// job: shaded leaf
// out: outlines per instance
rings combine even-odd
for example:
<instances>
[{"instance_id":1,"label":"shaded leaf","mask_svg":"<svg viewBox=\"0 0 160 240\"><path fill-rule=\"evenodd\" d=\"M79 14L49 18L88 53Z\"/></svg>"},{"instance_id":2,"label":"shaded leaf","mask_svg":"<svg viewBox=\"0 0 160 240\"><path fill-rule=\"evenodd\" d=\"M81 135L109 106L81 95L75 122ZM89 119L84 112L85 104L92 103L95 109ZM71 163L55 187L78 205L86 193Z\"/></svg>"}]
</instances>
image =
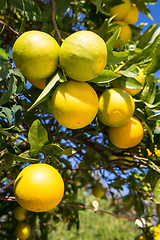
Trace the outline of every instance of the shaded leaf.
<instances>
[{"instance_id":1,"label":"shaded leaf","mask_svg":"<svg viewBox=\"0 0 160 240\"><path fill-rule=\"evenodd\" d=\"M109 51L108 53L107 60L107 64L110 65L119 64L123 61L127 59L128 55L126 52L121 52L111 51L113 52Z\"/></svg>"},{"instance_id":2,"label":"shaded leaf","mask_svg":"<svg viewBox=\"0 0 160 240\"><path fill-rule=\"evenodd\" d=\"M110 38L106 43L107 49L108 51L112 51L119 36L121 29L118 29Z\"/></svg>"},{"instance_id":3,"label":"shaded leaf","mask_svg":"<svg viewBox=\"0 0 160 240\"><path fill-rule=\"evenodd\" d=\"M103 70L101 74L97 77L89 81L92 82L93 82L97 84L98 85L103 86L104 84L104 86L109 82L119 77L120 77L120 75L108 70Z\"/></svg>"},{"instance_id":4,"label":"shaded leaf","mask_svg":"<svg viewBox=\"0 0 160 240\"><path fill-rule=\"evenodd\" d=\"M30 156L33 157L37 156L38 153L42 150L43 146L49 142L48 137L48 133L44 127L43 127L41 123L38 119L34 121L29 130L28 137L28 138L30 145Z\"/></svg>"},{"instance_id":5,"label":"shaded leaf","mask_svg":"<svg viewBox=\"0 0 160 240\"><path fill-rule=\"evenodd\" d=\"M145 32L142 36L137 46L139 48L145 48L151 39L151 38L153 34L156 30L158 26L158 24L154 24L150 26Z\"/></svg>"},{"instance_id":6,"label":"shaded leaf","mask_svg":"<svg viewBox=\"0 0 160 240\"><path fill-rule=\"evenodd\" d=\"M4 93L0 99L0 105L2 105L9 101L15 92L16 92L17 88L17 78L13 75L11 75L9 81L9 89Z\"/></svg>"},{"instance_id":7,"label":"shaded leaf","mask_svg":"<svg viewBox=\"0 0 160 240\"><path fill-rule=\"evenodd\" d=\"M58 81L59 81L62 75L62 71L60 70L58 70L53 76L52 78L45 88L34 103L28 110L29 111L35 107L42 102L47 100L50 92L56 83Z\"/></svg>"},{"instance_id":8,"label":"shaded leaf","mask_svg":"<svg viewBox=\"0 0 160 240\"><path fill-rule=\"evenodd\" d=\"M154 200L156 204L160 204L160 180L159 178L158 182L157 182L153 192L153 200Z\"/></svg>"}]
</instances>

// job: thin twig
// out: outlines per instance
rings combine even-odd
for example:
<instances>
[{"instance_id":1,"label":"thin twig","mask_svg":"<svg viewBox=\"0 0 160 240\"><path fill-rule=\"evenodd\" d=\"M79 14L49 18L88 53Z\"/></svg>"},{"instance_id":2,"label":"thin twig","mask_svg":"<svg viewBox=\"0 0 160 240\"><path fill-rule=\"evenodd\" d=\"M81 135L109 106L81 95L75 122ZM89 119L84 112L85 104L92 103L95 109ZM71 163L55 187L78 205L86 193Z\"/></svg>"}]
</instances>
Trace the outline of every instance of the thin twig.
<instances>
[{"instance_id":1,"label":"thin twig","mask_svg":"<svg viewBox=\"0 0 160 240\"><path fill-rule=\"evenodd\" d=\"M106 213L115 217L127 219L131 220L135 220L138 218L136 217L130 217L118 215L104 210L98 209L95 211L98 212L98 211L101 212ZM72 204L70 203L60 202L60 204L67 205L73 207L83 208L84 209L94 210L96 209L92 207L88 207L81 205ZM9 196L0 196L0 200L15 201L16 201L15 197ZM156 215L152 215L150 216L143 217L146 218L153 217Z\"/></svg>"},{"instance_id":2,"label":"thin twig","mask_svg":"<svg viewBox=\"0 0 160 240\"><path fill-rule=\"evenodd\" d=\"M16 31L6 23L0 20L0 24L4 26L14 33L15 35L19 35L20 34Z\"/></svg>"},{"instance_id":3,"label":"thin twig","mask_svg":"<svg viewBox=\"0 0 160 240\"><path fill-rule=\"evenodd\" d=\"M58 26L57 28L57 23L55 19L56 17L56 5L54 0L52 0L52 19L54 27L55 30L58 36L58 38L61 44L63 41L63 40L59 31Z\"/></svg>"}]
</instances>

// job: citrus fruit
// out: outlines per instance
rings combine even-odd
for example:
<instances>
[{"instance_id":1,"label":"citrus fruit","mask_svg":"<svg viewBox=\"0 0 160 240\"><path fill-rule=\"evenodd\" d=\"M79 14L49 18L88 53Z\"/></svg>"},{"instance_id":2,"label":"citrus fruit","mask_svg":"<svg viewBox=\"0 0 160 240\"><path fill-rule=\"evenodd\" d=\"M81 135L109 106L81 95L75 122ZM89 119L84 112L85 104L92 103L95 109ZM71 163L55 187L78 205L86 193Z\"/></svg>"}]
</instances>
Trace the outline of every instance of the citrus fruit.
<instances>
[{"instance_id":1,"label":"citrus fruit","mask_svg":"<svg viewBox=\"0 0 160 240\"><path fill-rule=\"evenodd\" d=\"M147 240L147 238L143 235L139 235L141 236L137 236L135 240Z\"/></svg>"},{"instance_id":2,"label":"citrus fruit","mask_svg":"<svg viewBox=\"0 0 160 240\"><path fill-rule=\"evenodd\" d=\"M98 97L95 91L88 83L70 80L60 84L60 85L56 87L55 91L53 93L51 100L51 108L53 115L57 121L59 123L63 126L67 128L73 129L77 129L82 128L90 124L95 117L97 113L98 109Z\"/></svg>"},{"instance_id":3,"label":"citrus fruit","mask_svg":"<svg viewBox=\"0 0 160 240\"><path fill-rule=\"evenodd\" d=\"M13 214L15 219L19 221L22 221L26 219L28 212L27 210L20 206L16 206L14 209Z\"/></svg>"},{"instance_id":4,"label":"citrus fruit","mask_svg":"<svg viewBox=\"0 0 160 240\"><path fill-rule=\"evenodd\" d=\"M125 25L127 24L123 21L115 20L117 21L113 21L113 23L115 23L121 25L121 29L120 32L119 37L116 42L115 44L115 48L116 47L120 49L123 49L124 47L132 37L132 33L131 29L129 25Z\"/></svg>"},{"instance_id":5,"label":"citrus fruit","mask_svg":"<svg viewBox=\"0 0 160 240\"><path fill-rule=\"evenodd\" d=\"M148 156L155 156L155 155L159 157L160 157L160 149L157 149L157 145L155 145L154 148L154 155L148 148L146 149L148 153Z\"/></svg>"},{"instance_id":6,"label":"citrus fruit","mask_svg":"<svg viewBox=\"0 0 160 240\"><path fill-rule=\"evenodd\" d=\"M123 125L119 127L109 127L109 128L108 132L110 141L116 146L124 149L133 147L140 143L143 138L144 133L142 124L140 120L136 117L135 116L131 117L129 121Z\"/></svg>"},{"instance_id":7,"label":"citrus fruit","mask_svg":"<svg viewBox=\"0 0 160 240\"><path fill-rule=\"evenodd\" d=\"M85 30L83 30L74 33L67 37L62 44L60 48L59 59L61 67L62 67L67 75L71 78L75 80L82 81L87 81L92 79L96 77L102 72L106 65L107 59L107 50L106 45L104 41L100 36L93 32Z\"/></svg>"},{"instance_id":8,"label":"citrus fruit","mask_svg":"<svg viewBox=\"0 0 160 240\"><path fill-rule=\"evenodd\" d=\"M30 236L31 230L31 229L29 224L24 222L20 222L16 225L15 230L15 235L18 239L25 240Z\"/></svg>"},{"instance_id":9,"label":"citrus fruit","mask_svg":"<svg viewBox=\"0 0 160 240\"><path fill-rule=\"evenodd\" d=\"M117 15L114 17L114 20L123 20L130 10L131 6L131 1L129 0L123 0L121 1L125 2L118 5L113 6L115 7L110 8L110 10L111 16Z\"/></svg>"},{"instance_id":10,"label":"citrus fruit","mask_svg":"<svg viewBox=\"0 0 160 240\"><path fill-rule=\"evenodd\" d=\"M108 90L105 90L99 97L99 102L98 117L102 123L108 126L115 127L117 127L123 125L133 116L135 108L135 104L133 99L132 96L125 91L121 89L117 88L112 88Z\"/></svg>"},{"instance_id":11,"label":"citrus fruit","mask_svg":"<svg viewBox=\"0 0 160 240\"><path fill-rule=\"evenodd\" d=\"M128 80L130 79L124 76L122 76L116 80L112 81L112 83L111 83L114 88L120 88L126 91L131 95L133 96L139 93L142 89L144 85L145 81L144 74L142 70L137 66L135 67L138 69L139 73L137 77L134 78L138 81L138 82L142 84L142 88L141 89L139 88L135 89L137 88L130 88L125 86L126 84L126 80L127 82ZM120 82L121 80L121 84Z\"/></svg>"},{"instance_id":12,"label":"citrus fruit","mask_svg":"<svg viewBox=\"0 0 160 240\"><path fill-rule=\"evenodd\" d=\"M134 25L138 19L139 15L139 12L137 7L136 4L132 3L131 7L128 13L123 20L124 22Z\"/></svg>"},{"instance_id":13,"label":"citrus fruit","mask_svg":"<svg viewBox=\"0 0 160 240\"><path fill-rule=\"evenodd\" d=\"M40 89L44 89L46 86L46 79L41 79L43 80L28 80L32 85Z\"/></svg>"},{"instance_id":14,"label":"citrus fruit","mask_svg":"<svg viewBox=\"0 0 160 240\"><path fill-rule=\"evenodd\" d=\"M43 163L37 163L35 164L29 165L22 170L19 174L15 181L14 186L14 194L17 201L21 206L28 210L35 212L40 212L47 211L57 206L61 200L63 196L64 192L64 183L62 178L58 171L53 167L50 165Z\"/></svg>"},{"instance_id":15,"label":"citrus fruit","mask_svg":"<svg viewBox=\"0 0 160 240\"><path fill-rule=\"evenodd\" d=\"M159 223L156 227L155 225L153 232L154 236L160 236L160 225Z\"/></svg>"},{"instance_id":16,"label":"citrus fruit","mask_svg":"<svg viewBox=\"0 0 160 240\"><path fill-rule=\"evenodd\" d=\"M101 184L97 184L95 185L94 185L92 189L92 193L95 197L100 198L104 196L104 190Z\"/></svg>"},{"instance_id":17,"label":"citrus fruit","mask_svg":"<svg viewBox=\"0 0 160 240\"><path fill-rule=\"evenodd\" d=\"M18 37L13 46L12 53L14 62L17 67L21 70L23 75L28 79L37 80L41 80L46 78L53 74L57 68L58 64L59 50L59 46L55 39L48 34L47 33L35 30L31 30L24 33Z\"/></svg>"}]
</instances>

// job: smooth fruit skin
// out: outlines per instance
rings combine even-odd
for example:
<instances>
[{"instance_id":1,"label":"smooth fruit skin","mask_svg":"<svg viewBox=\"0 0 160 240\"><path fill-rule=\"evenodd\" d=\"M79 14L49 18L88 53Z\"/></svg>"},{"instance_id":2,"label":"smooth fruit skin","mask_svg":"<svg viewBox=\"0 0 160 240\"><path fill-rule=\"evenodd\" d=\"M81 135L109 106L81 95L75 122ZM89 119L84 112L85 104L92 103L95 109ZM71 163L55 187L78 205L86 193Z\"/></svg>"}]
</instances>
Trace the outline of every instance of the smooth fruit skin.
<instances>
[{"instance_id":1,"label":"smooth fruit skin","mask_svg":"<svg viewBox=\"0 0 160 240\"><path fill-rule=\"evenodd\" d=\"M106 65L107 61L107 50L106 45L104 41L100 36L95 33L86 30L82 30L82 31L75 32L65 39L60 48L59 59L61 67L62 67L67 75L71 78L75 80L82 81L88 81L98 76L104 69Z\"/></svg>"},{"instance_id":2,"label":"smooth fruit skin","mask_svg":"<svg viewBox=\"0 0 160 240\"><path fill-rule=\"evenodd\" d=\"M92 122L96 115L98 110L98 97L96 91L88 84L89 83L70 80L63 83L58 86L53 93L51 100L51 109L54 117L57 121L59 123L63 126L67 128L73 129L77 129L82 128L86 126Z\"/></svg>"},{"instance_id":3,"label":"smooth fruit skin","mask_svg":"<svg viewBox=\"0 0 160 240\"><path fill-rule=\"evenodd\" d=\"M46 86L46 79L41 79L43 80L28 80L32 85L40 89L44 89Z\"/></svg>"},{"instance_id":4,"label":"smooth fruit skin","mask_svg":"<svg viewBox=\"0 0 160 240\"><path fill-rule=\"evenodd\" d=\"M120 126L124 124L133 116L135 109L135 104L133 99L132 96L125 91L121 89L117 88L112 88L110 89L105 91L99 96L99 100L98 117L103 124L108 125L106 126L116 127Z\"/></svg>"},{"instance_id":5,"label":"smooth fruit skin","mask_svg":"<svg viewBox=\"0 0 160 240\"><path fill-rule=\"evenodd\" d=\"M115 48L116 47L120 49L123 49L126 44L127 44L130 39L131 41L132 36L132 32L130 27L128 26L130 25L125 25L127 24L123 21L115 20L117 21L113 21L113 23L116 23L123 26L124 24L125 26L121 28L120 32L119 37L116 42L115 44Z\"/></svg>"},{"instance_id":6,"label":"smooth fruit skin","mask_svg":"<svg viewBox=\"0 0 160 240\"><path fill-rule=\"evenodd\" d=\"M127 123L119 127L109 127L108 132L110 141L116 146L123 149L131 148L139 144L143 138L144 134L144 132L143 127L141 121L136 117L134 116L130 118L130 119Z\"/></svg>"},{"instance_id":7,"label":"smooth fruit skin","mask_svg":"<svg viewBox=\"0 0 160 240\"><path fill-rule=\"evenodd\" d=\"M28 79L37 80L41 80L46 78L52 75L56 70L58 65L59 49L60 48L58 44L55 39L48 34L47 33L35 30L31 30L26 32L19 36L19 37L15 42L12 51L13 59L16 66L21 70L23 75Z\"/></svg>"},{"instance_id":8,"label":"smooth fruit skin","mask_svg":"<svg viewBox=\"0 0 160 240\"><path fill-rule=\"evenodd\" d=\"M124 3L117 5L111 8L110 9L111 16L112 16L116 15L114 19L115 20L123 20L130 10L131 6L131 1L129 0L123 0Z\"/></svg>"},{"instance_id":9,"label":"smooth fruit skin","mask_svg":"<svg viewBox=\"0 0 160 240\"><path fill-rule=\"evenodd\" d=\"M30 225L27 223L23 222L19 222L16 226L15 231L15 235L18 239L25 240L30 236L31 230Z\"/></svg>"},{"instance_id":10,"label":"smooth fruit skin","mask_svg":"<svg viewBox=\"0 0 160 240\"><path fill-rule=\"evenodd\" d=\"M113 81L111 82L113 83L111 83L114 88L120 88L126 91L131 95L134 96L138 94L142 89L138 89L133 89L127 88L121 85L115 80ZM137 66L136 66L139 72L138 76L135 78L138 82L142 84L142 88L143 88L144 84L145 84L145 80L143 71ZM127 78L126 79L127 81Z\"/></svg>"},{"instance_id":11,"label":"smooth fruit skin","mask_svg":"<svg viewBox=\"0 0 160 240\"><path fill-rule=\"evenodd\" d=\"M92 189L92 193L95 197L100 198L104 196L104 190L101 184L96 184Z\"/></svg>"},{"instance_id":12,"label":"smooth fruit skin","mask_svg":"<svg viewBox=\"0 0 160 240\"><path fill-rule=\"evenodd\" d=\"M147 238L143 235L139 235L141 236L137 236L135 240L147 240Z\"/></svg>"},{"instance_id":13,"label":"smooth fruit skin","mask_svg":"<svg viewBox=\"0 0 160 240\"><path fill-rule=\"evenodd\" d=\"M27 210L20 206L16 206L14 209L13 214L15 219L19 221L22 221L26 219L28 212Z\"/></svg>"},{"instance_id":14,"label":"smooth fruit skin","mask_svg":"<svg viewBox=\"0 0 160 240\"><path fill-rule=\"evenodd\" d=\"M127 15L126 16L123 20L125 22L133 25L137 22L139 15L139 11L136 5L137 4L132 3L131 8Z\"/></svg>"},{"instance_id":15,"label":"smooth fruit skin","mask_svg":"<svg viewBox=\"0 0 160 240\"><path fill-rule=\"evenodd\" d=\"M62 178L58 171L53 167L50 165L42 163L36 163L38 164L33 164L26 167L21 171L15 181L14 186L14 194L17 201L21 206L28 210L35 212L42 212L47 211L57 206L61 200L63 196L64 192L64 183Z\"/></svg>"}]
</instances>

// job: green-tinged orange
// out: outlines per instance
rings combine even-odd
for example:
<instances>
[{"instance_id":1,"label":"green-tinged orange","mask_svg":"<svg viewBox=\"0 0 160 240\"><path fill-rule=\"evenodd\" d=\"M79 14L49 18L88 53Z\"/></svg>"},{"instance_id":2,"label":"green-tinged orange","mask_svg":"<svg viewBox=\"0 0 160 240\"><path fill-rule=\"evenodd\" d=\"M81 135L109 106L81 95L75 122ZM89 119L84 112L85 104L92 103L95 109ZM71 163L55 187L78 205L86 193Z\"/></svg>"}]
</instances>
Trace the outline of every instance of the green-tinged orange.
<instances>
[{"instance_id":1,"label":"green-tinged orange","mask_svg":"<svg viewBox=\"0 0 160 240\"><path fill-rule=\"evenodd\" d=\"M99 102L98 117L102 123L108 126L115 127L117 127L123 125L133 116L135 109L135 104L133 99L132 96L125 91L121 89L117 88L111 88L111 89L104 91L99 97Z\"/></svg>"},{"instance_id":2,"label":"green-tinged orange","mask_svg":"<svg viewBox=\"0 0 160 240\"><path fill-rule=\"evenodd\" d=\"M46 79L41 79L43 80L28 80L32 85L40 89L44 89L46 86Z\"/></svg>"},{"instance_id":3,"label":"green-tinged orange","mask_svg":"<svg viewBox=\"0 0 160 240\"><path fill-rule=\"evenodd\" d=\"M15 42L13 46L12 53L14 62L17 67L21 70L23 75L28 79L35 80L41 80L46 78L52 75L56 70L58 66L59 49L59 45L58 44L54 38L48 34L44 32L35 30L31 30L21 34Z\"/></svg>"},{"instance_id":4,"label":"green-tinged orange","mask_svg":"<svg viewBox=\"0 0 160 240\"><path fill-rule=\"evenodd\" d=\"M77 129L85 127L93 121L97 113L98 109L98 97L96 92L95 91L88 83L84 82L70 80L60 84L54 91L51 100L51 109L54 117L57 121L59 123L63 126L67 128L73 129Z\"/></svg>"},{"instance_id":5,"label":"green-tinged orange","mask_svg":"<svg viewBox=\"0 0 160 240\"><path fill-rule=\"evenodd\" d=\"M15 219L19 220L17 221L22 221L26 219L28 212L27 210L20 206L16 206L14 209L13 214Z\"/></svg>"},{"instance_id":6,"label":"green-tinged orange","mask_svg":"<svg viewBox=\"0 0 160 240\"><path fill-rule=\"evenodd\" d=\"M59 58L60 64L63 69L68 77L78 81L88 81L92 79L97 77L104 69L106 65L107 61L107 50L106 45L104 41L100 36L93 32L92 31L82 30L83 31L79 31L72 34L64 40L60 48Z\"/></svg>"},{"instance_id":7,"label":"green-tinged orange","mask_svg":"<svg viewBox=\"0 0 160 240\"><path fill-rule=\"evenodd\" d=\"M15 230L15 235L18 239L23 240L25 240L29 238L31 232L31 228L29 224L24 222L20 222L16 225Z\"/></svg>"},{"instance_id":8,"label":"green-tinged orange","mask_svg":"<svg viewBox=\"0 0 160 240\"><path fill-rule=\"evenodd\" d=\"M97 184L95 185L94 185L92 189L92 193L95 197L99 198L103 197L105 192L104 193L104 189L101 184Z\"/></svg>"}]
</instances>

